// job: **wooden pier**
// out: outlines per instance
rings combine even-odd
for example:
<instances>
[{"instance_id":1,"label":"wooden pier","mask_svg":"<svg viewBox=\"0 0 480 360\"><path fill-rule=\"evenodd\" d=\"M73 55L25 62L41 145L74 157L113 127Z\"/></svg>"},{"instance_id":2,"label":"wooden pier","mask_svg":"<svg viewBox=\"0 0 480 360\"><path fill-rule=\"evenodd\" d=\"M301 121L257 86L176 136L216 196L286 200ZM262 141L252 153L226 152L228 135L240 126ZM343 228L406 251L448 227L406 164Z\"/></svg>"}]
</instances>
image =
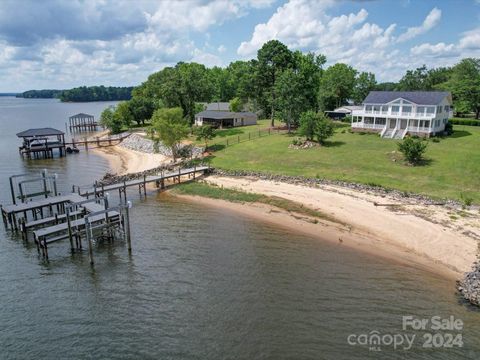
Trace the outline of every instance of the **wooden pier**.
<instances>
[{"instance_id":1,"label":"wooden pier","mask_svg":"<svg viewBox=\"0 0 480 360\"><path fill-rule=\"evenodd\" d=\"M146 195L146 186L149 184L155 184L156 187L160 189L165 189L167 181L171 180L174 183L180 183L182 178L186 176L189 179L195 179L200 174L208 173L210 169L208 166L196 166L189 168L178 168L178 170L170 171L162 171L156 175L145 175L141 178L107 185L99 185L96 183L93 187L85 188L73 185L72 192L76 192L78 195L89 198L91 196L104 196L105 193L113 191L118 191L119 197L126 199L126 189L132 187L138 187L139 193Z\"/></svg>"},{"instance_id":2,"label":"wooden pier","mask_svg":"<svg viewBox=\"0 0 480 360\"><path fill-rule=\"evenodd\" d=\"M80 113L69 117L69 128L70 132L92 131L96 131L99 127L99 123L95 121L95 119L93 115L82 113Z\"/></svg>"},{"instance_id":3,"label":"wooden pier","mask_svg":"<svg viewBox=\"0 0 480 360\"><path fill-rule=\"evenodd\" d=\"M66 142L65 144L67 147L78 148L78 146L83 146L86 151L90 148L96 148L101 147L112 146L120 144L123 140L131 135L131 133L127 134L115 135L111 135L104 137L97 137L89 138L85 137L82 139L76 138L72 138L70 142Z\"/></svg>"}]
</instances>

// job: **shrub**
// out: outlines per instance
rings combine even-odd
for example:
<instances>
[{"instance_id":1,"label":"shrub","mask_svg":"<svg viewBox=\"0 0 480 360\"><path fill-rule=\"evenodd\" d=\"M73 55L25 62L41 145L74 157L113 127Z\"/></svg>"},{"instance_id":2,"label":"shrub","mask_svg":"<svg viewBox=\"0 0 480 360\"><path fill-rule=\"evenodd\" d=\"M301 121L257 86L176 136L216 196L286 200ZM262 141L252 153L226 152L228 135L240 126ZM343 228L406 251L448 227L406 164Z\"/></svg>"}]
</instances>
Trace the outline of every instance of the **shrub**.
<instances>
[{"instance_id":1,"label":"shrub","mask_svg":"<svg viewBox=\"0 0 480 360\"><path fill-rule=\"evenodd\" d=\"M460 198L463 203L465 207L468 207L472 205L473 203L473 199L467 196L463 193L461 193L460 196Z\"/></svg>"},{"instance_id":2,"label":"shrub","mask_svg":"<svg viewBox=\"0 0 480 360\"><path fill-rule=\"evenodd\" d=\"M449 135L453 134L453 125L451 121L448 121L446 125L445 126L445 131L447 135Z\"/></svg>"},{"instance_id":3,"label":"shrub","mask_svg":"<svg viewBox=\"0 0 480 360\"><path fill-rule=\"evenodd\" d=\"M449 123L456 125L479 126L480 126L480 120L470 119L465 119L453 118L449 120Z\"/></svg>"},{"instance_id":4,"label":"shrub","mask_svg":"<svg viewBox=\"0 0 480 360\"><path fill-rule=\"evenodd\" d=\"M334 128L332 122L322 114L311 111L306 112L301 114L300 120L300 124L299 133L304 136L305 136L307 140L311 140L315 137L320 144L323 144L326 139L334 135Z\"/></svg>"},{"instance_id":5,"label":"shrub","mask_svg":"<svg viewBox=\"0 0 480 360\"><path fill-rule=\"evenodd\" d=\"M423 155L427 148L428 143L422 139L415 139L410 137L406 137L402 142L398 143L398 147L399 151L403 154L405 158L410 164L415 165L419 164L423 160Z\"/></svg>"}]
</instances>

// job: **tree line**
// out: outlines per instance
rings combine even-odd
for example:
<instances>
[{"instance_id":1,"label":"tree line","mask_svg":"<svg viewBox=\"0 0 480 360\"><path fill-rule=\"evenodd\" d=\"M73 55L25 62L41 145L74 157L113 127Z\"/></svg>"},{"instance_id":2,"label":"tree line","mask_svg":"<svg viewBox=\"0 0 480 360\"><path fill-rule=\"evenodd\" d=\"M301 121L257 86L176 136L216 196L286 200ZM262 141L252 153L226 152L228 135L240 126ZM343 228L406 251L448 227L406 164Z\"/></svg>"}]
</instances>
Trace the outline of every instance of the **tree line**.
<instances>
[{"instance_id":1,"label":"tree line","mask_svg":"<svg viewBox=\"0 0 480 360\"><path fill-rule=\"evenodd\" d=\"M280 119L288 125L298 125L301 114L307 111L317 111L332 110L349 102L360 104L371 90L444 90L452 92L456 111L461 114L474 112L478 119L480 108L480 59L465 58L455 66L428 69L424 66L414 70L408 70L399 82L377 83L375 76L372 72L362 72L346 64L340 63L325 68L326 59L324 55L290 50L287 46L277 40L271 40L264 44L258 52L256 58L248 61L234 61L224 68L220 67L208 68L201 64L181 62L172 67L167 67L149 76L147 80L132 91L133 99L145 99L155 108L168 107L180 107L188 121L192 124L195 113L201 110L198 102L227 101L236 98L240 100L244 108L259 113L262 118L270 118L273 126L276 118Z\"/></svg>"},{"instance_id":2,"label":"tree line","mask_svg":"<svg viewBox=\"0 0 480 360\"><path fill-rule=\"evenodd\" d=\"M122 101L131 99L133 87L116 87L94 86L87 87L83 86L67 90L56 90L52 89L36 90L30 90L16 95L17 97L30 98L58 98L63 102L80 102L103 101Z\"/></svg>"}]
</instances>

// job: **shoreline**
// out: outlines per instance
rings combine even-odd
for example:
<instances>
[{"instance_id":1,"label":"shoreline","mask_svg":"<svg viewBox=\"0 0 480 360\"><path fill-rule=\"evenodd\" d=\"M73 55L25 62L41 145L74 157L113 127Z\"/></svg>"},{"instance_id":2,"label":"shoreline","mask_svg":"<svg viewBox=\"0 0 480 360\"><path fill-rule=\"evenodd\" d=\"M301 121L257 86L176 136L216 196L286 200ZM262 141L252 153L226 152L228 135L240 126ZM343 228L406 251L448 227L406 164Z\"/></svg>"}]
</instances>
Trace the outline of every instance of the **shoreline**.
<instances>
[{"instance_id":1,"label":"shoreline","mask_svg":"<svg viewBox=\"0 0 480 360\"><path fill-rule=\"evenodd\" d=\"M173 194L191 201L200 202L208 206L220 207L275 224L291 231L299 232L326 241L332 242L444 276L453 280L458 280L471 269L477 259L479 242L470 235L480 236L480 216L471 214L452 221L451 209L440 206L427 206L420 204L403 203L397 199L390 199L386 196L332 185L308 186L250 177L229 177L212 175L202 179L208 183L233 189L283 198L300 203L307 207L330 215L348 225L347 227L324 221L314 224L292 214L264 204L243 204L197 196ZM143 171L169 161L167 157L157 154L149 154L116 146L93 150L109 161L110 171L122 174ZM383 206L375 206L374 203L392 203L396 203L395 207Z\"/></svg>"},{"instance_id":2,"label":"shoreline","mask_svg":"<svg viewBox=\"0 0 480 360\"><path fill-rule=\"evenodd\" d=\"M95 148L91 150L108 161L109 165L109 172L119 175L124 175L130 173L136 173L151 169L170 162L170 158L160 154L152 154L124 148L117 145L103 148Z\"/></svg>"}]
</instances>

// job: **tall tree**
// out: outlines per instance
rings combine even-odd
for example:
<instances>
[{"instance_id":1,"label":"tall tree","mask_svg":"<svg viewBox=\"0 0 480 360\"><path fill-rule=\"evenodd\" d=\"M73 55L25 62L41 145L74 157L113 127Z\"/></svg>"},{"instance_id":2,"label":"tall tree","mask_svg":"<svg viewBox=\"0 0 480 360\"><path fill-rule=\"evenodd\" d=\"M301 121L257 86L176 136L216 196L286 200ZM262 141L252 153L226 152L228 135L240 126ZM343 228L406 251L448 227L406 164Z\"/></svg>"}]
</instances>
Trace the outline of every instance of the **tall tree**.
<instances>
[{"instance_id":1,"label":"tall tree","mask_svg":"<svg viewBox=\"0 0 480 360\"><path fill-rule=\"evenodd\" d=\"M445 85L452 93L454 99L457 112L474 112L476 120L480 118L480 59L476 58L466 58L453 67L451 77L449 81Z\"/></svg>"},{"instance_id":2,"label":"tall tree","mask_svg":"<svg viewBox=\"0 0 480 360\"><path fill-rule=\"evenodd\" d=\"M152 117L152 126L157 131L159 139L163 144L171 149L174 163L176 159L181 141L187 137L189 130L188 121L183 116L183 110L178 107L176 108L163 108L155 111Z\"/></svg>"},{"instance_id":3,"label":"tall tree","mask_svg":"<svg viewBox=\"0 0 480 360\"><path fill-rule=\"evenodd\" d=\"M323 72L322 68L326 61L326 57L322 54L316 55L313 53L308 53L304 54L299 51L295 51L293 55L294 57L294 67L298 76L301 86L301 91L305 101L305 107L301 112L308 110L318 111L318 106L319 84Z\"/></svg>"},{"instance_id":4,"label":"tall tree","mask_svg":"<svg viewBox=\"0 0 480 360\"><path fill-rule=\"evenodd\" d=\"M291 52L286 45L277 40L270 40L264 44L257 54L258 61L257 72L257 80L260 87L261 98L266 114L268 111L271 118L271 126L274 127L275 107L276 96L275 91L275 86L277 78L283 71L293 65L293 57Z\"/></svg>"},{"instance_id":5,"label":"tall tree","mask_svg":"<svg viewBox=\"0 0 480 360\"><path fill-rule=\"evenodd\" d=\"M288 130L290 132L292 126L298 125L300 115L308 106L306 102L306 98L302 88L302 84L301 79L298 73L292 69L287 69L278 76L275 86L276 100L276 107L278 116L287 124Z\"/></svg>"},{"instance_id":6,"label":"tall tree","mask_svg":"<svg viewBox=\"0 0 480 360\"><path fill-rule=\"evenodd\" d=\"M333 108L338 107L345 104L347 100L352 96L357 71L350 66L342 63L338 63L325 70L320 81L319 99L320 105L322 110L333 110Z\"/></svg>"},{"instance_id":7,"label":"tall tree","mask_svg":"<svg viewBox=\"0 0 480 360\"><path fill-rule=\"evenodd\" d=\"M355 85L353 93L353 99L356 104L360 104L365 99L369 92L375 89L376 85L375 74L368 72L361 72L355 80Z\"/></svg>"}]
</instances>

